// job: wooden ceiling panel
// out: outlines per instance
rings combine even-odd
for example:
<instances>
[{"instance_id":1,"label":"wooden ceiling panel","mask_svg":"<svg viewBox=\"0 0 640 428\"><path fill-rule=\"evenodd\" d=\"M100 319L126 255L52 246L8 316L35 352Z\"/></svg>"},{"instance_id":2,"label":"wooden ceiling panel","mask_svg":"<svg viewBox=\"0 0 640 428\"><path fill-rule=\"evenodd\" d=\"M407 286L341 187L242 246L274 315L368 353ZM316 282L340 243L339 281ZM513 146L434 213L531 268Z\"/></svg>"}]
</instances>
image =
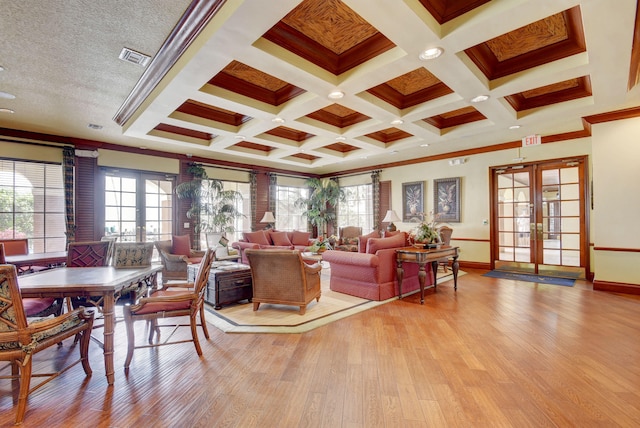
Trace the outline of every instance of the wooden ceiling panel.
<instances>
[{"instance_id":1,"label":"wooden ceiling panel","mask_svg":"<svg viewBox=\"0 0 640 428\"><path fill-rule=\"evenodd\" d=\"M162 123L153 128L155 130L170 133L187 137L210 141L211 139L216 137L216 135L191 129L184 128Z\"/></svg>"},{"instance_id":2,"label":"wooden ceiling panel","mask_svg":"<svg viewBox=\"0 0 640 428\"><path fill-rule=\"evenodd\" d=\"M518 112L535 108L556 104L562 102L585 97L592 95L591 85L589 76L582 77L568 80L522 92L505 97L511 106Z\"/></svg>"},{"instance_id":3,"label":"wooden ceiling panel","mask_svg":"<svg viewBox=\"0 0 640 428\"><path fill-rule=\"evenodd\" d=\"M278 127L265 132L267 134L294 141L298 142L302 142L315 136L316 135L282 126Z\"/></svg>"},{"instance_id":4,"label":"wooden ceiling panel","mask_svg":"<svg viewBox=\"0 0 640 428\"><path fill-rule=\"evenodd\" d=\"M425 7L434 18L441 25L458 17L480 6L489 2L491 0L419 0L421 4Z\"/></svg>"},{"instance_id":5,"label":"wooden ceiling panel","mask_svg":"<svg viewBox=\"0 0 640 428\"><path fill-rule=\"evenodd\" d=\"M306 153L299 153L291 155L291 157L302 159L309 161L313 161L314 160L319 159L319 157Z\"/></svg>"},{"instance_id":6,"label":"wooden ceiling panel","mask_svg":"<svg viewBox=\"0 0 640 428\"><path fill-rule=\"evenodd\" d=\"M359 149L358 147L347 144L345 143L338 142L331 144L324 147L326 149L327 149L342 153L347 153Z\"/></svg>"},{"instance_id":7,"label":"wooden ceiling panel","mask_svg":"<svg viewBox=\"0 0 640 428\"><path fill-rule=\"evenodd\" d=\"M234 147L241 148L245 148L254 150L268 153L269 152L275 149L274 147L247 141L243 141L235 144L234 143Z\"/></svg>"},{"instance_id":8,"label":"wooden ceiling panel","mask_svg":"<svg viewBox=\"0 0 640 428\"><path fill-rule=\"evenodd\" d=\"M394 127L385 129L372 133L366 134L365 136L384 143L386 144L406 138L414 136L409 133Z\"/></svg>"},{"instance_id":9,"label":"wooden ceiling panel","mask_svg":"<svg viewBox=\"0 0 640 428\"><path fill-rule=\"evenodd\" d=\"M394 47L393 43L341 1L337 0L304 0L280 21L264 34L264 38L326 70L335 75L339 75L354 68Z\"/></svg>"},{"instance_id":10,"label":"wooden ceiling panel","mask_svg":"<svg viewBox=\"0 0 640 428\"><path fill-rule=\"evenodd\" d=\"M490 81L586 51L580 6L569 9L474 46L464 51Z\"/></svg>"},{"instance_id":11,"label":"wooden ceiling panel","mask_svg":"<svg viewBox=\"0 0 640 428\"><path fill-rule=\"evenodd\" d=\"M304 90L282 80L249 66L234 60L210 80L209 84L225 89L274 106L278 106L288 101L305 92Z\"/></svg>"},{"instance_id":12,"label":"wooden ceiling panel","mask_svg":"<svg viewBox=\"0 0 640 428\"><path fill-rule=\"evenodd\" d=\"M405 109L443 96L454 92L427 70L422 67L388 81L366 91L399 109Z\"/></svg>"},{"instance_id":13,"label":"wooden ceiling panel","mask_svg":"<svg viewBox=\"0 0 640 428\"><path fill-rule=\"evenodd\" d=\"M370 119L370 117L361 113L338 104L333 104L311 113L305 116L307 117L342 129L347 127Z\"/></svg>"},{"instance_id":14,"label":"wooden ceiling panel","mask_svg":"<svg viewBox=\"0 0 640 428\"><path fill-rule=\"evenodd\" d=\"M438 115L423 119L423 121L441 130L486 119L486 117L479 112L472 106L460 109Z\"/></svg>"},{"instance_id":15,"label":"wooden ceiling panel","mask_svg":"<svg viewBox=\"0 0 640 428\"><path fill-rule=\"evenodd\" d=\"M188 100L180 106L176 111L214 121L235 126L239 126L252 119L251 117L223 109L214 107L194 100Z\"/></svg>"}]
</instances>

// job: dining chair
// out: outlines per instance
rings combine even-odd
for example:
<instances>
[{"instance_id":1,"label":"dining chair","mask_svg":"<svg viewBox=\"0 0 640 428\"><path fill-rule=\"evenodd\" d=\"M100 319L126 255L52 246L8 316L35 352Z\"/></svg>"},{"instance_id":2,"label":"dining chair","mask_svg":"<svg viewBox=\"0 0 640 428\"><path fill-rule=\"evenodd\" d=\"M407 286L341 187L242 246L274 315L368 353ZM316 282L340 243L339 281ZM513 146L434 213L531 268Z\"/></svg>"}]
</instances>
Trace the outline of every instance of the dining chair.
<instances>
[{"instance_id":1,"label":"dining chair","mask_svg":"<svg viewBox=\"0 0 640 428\"><path fill-rule=\"evenodd\" d=\"M438 227L438 233L440 237L440 240L443 245L449 246L450 244L452 234L453 230L452 228L445 225ZM440 261L439 260L438 265L443 267L443 270L446 274L448 267L449 263L449 259L447 258Z\"/></svg>"},{"instance_id":2,"label":"dining chair","mask_svg":"<svg viewBox=\"0 0 640 428\"><path fill-rule=\"evenodd\" d=\"M158 290L149 297L142 297L133 305L124 305L124 318L126 326L128 347L124 368L128 374L134 351L136 349L189 342L193 342L198 355L203 356L197 333L197 317L200 313L200 324L206 338L209 339L209 334L207 329L204 308L204 295L207 285L212 264L215 254L215 250L207 249L201 262L194 281L181 283L171 282L171 290ZM178 323L169 326L174 328L165 341L160 343L160 327L165 327L170 325L159 324L158 320L168 318L184 317L189 315L191 332L191 339L169 341L178 328L186 325ZM140 320L146 320L151 322L149 329L148 345L136 345L134 323ZM156 336L156 340L154 344L154 336Z\"/></svg>"},{"instance_id":3,"label":"dining chair","mask_svg":"<svg viewBox=\"0 0 640 428\"><path fill-rule=\"evenodd\" d=\"M94 267L107 266L109 262L113 241L109 240L104 241L72 242L68 244L67 259L66 267Z\"/></svg>"},{"instance_id":4,"label":"dining chair","mask_svg":"<svg viewBox=\"0 0 640 428\"><path fill-rule=\"evenodd\" d=\"M46 317L53 314L56 315L60 315L62 311L63 305L62 299L48 298L23 298L23 306L27 317ZM0 264L6 264L6 256L4 243L0 243Z\"/></svg>"},{"instance_id":5,"label":"dining chair","mask_svg":"<svg viewBox=\"0 0 640 428\"><path fill-rule=\"evenodd\" d=\"M25 414L28 395L78 363L82 363L85 374L89 376L92 372L89 362L88 356L90 333L93 322L93 314L81 308L54 318L40 319L29 322L27 319L18 285L15 265L0 265L0 361L9 361L11 365L11 375L2 375L0 379L10 379L19 381L19 386L16 416L16 424L22 423ZM52 373L33 373L33 358L35 354L76 334L81 334L79 350L80 355L78 359L64 364L64 368L54 365L56 371ZM31 388L31 378L36 376L47 378Z\"/></svg>"}]
</instances>

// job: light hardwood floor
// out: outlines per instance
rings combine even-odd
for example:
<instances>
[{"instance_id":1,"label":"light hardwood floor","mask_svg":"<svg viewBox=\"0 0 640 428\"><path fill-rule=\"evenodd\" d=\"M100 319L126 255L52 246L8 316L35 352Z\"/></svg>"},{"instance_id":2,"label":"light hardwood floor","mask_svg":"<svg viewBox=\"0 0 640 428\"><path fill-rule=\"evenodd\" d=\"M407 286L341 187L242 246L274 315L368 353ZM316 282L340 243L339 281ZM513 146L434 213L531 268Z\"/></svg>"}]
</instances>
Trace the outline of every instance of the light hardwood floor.
<instances>
[{"instance_id":1,"label":"light hardwood floor","mask_svg":"<svg viewBox=\"0 0 640 428\"><path fill-rule=\"evenodd\" d=\"M121 322L116 329L116 386L107 388L101 349L91 343L92 377L85 379L79 365L34 393L29 400L24 427L84 426L89 427L436 427L636 427L640 422L640 298L593 291L589 282L580 281L573 287L542 285L483 277L481 271L470 271L460 278L457 294L450 282L440 285L436 294L429 292L422 307L416 294L302 334L225 334L210 326L211 340L202 340L204 356L199 360L191 343L136 351L128 378L122 371L127 339ZM0 381L0 426L11 426L15 416L12 402L11 381ZM55 364L77 351L70 339L60 348L37 354L37 367L48 357ZM139 322L141 338L145 326Z\"/></svg>"}]
</instances>

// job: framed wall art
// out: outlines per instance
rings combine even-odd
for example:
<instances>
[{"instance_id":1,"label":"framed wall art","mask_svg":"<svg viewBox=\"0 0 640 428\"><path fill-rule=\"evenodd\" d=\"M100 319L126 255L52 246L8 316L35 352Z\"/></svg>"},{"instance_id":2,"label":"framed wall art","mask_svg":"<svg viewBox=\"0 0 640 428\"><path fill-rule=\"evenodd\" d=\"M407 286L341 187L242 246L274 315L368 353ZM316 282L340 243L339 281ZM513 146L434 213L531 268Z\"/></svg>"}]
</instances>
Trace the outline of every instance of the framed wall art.
<instances>
[{"instance_id":1,"label":"framed wall art","mask_svg":"<svg viewBox=\"0 0 640 428\"><path fill-rule=\"evenodd\" d=\"M423 180L418 182L410 182L402 184L403 206L402 222L420 222L423 220L424 212L424 184Z\"/></svg>"},{"instance_id":2,"label":"framed wall art","mask_svg":"<svg viewBox=\"0 0 640 428\"><path fill-rule=\"evenodd\" d=\"M434 215L437 222L460 222L460 177L456 177L454 178L434 179Z\"/></svg>"}]
</instances>

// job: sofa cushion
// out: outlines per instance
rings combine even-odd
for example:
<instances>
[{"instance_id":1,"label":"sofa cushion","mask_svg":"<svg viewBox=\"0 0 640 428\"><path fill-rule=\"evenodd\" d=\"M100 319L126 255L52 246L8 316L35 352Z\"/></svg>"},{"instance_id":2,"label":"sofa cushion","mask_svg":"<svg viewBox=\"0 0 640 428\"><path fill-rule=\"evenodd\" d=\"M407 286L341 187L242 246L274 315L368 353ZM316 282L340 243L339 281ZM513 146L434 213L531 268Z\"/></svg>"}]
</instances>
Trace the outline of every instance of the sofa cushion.
<instances>
[{"instance_id":1,"label":"sofa cushion","mask_svg":"<svg viewBox=\"0 0 640 428\"><path fill-rule=\"evenodd\" d=\"M259 249L268 250L289 250L293 249L293 246L291 245L275 246L277 245L261 245L260 244Z\"/></svg>"},{"instance_id":2,"label":"sofa cushion","mask_svg":"<svg viewBox=\"0 0 640 428\"><path fill-rule=\"evenodd\" d=\"M288 236L287 232L282 231L284 232L270 232L270 236L274 246L291 246L292 244Z\"/></svg>"},{"instance_id":3,"label":"sofa cushion","mask_svg":"<svg viewBox=\"0 0 640 428\"><path fill-rule=\"evenodd\" d=\"M309 240L311 235L310 232L294 231L293 232L291 242L294 245L305 245L305 246L309 244Z\"/></svg>"},{"instance_id":4,"label":"sofa cushion","mask_svg":"<svg viewBox=\"0 0 640 428\"><path fill-rule=\"evenodd\" d=\"M269 245L271 244L268 238L263 230L253 232L244 232L243 234L244 238L247 242L262 245Z\"/></svg>"},{"instance_id":5,"label":"sofa cushion","mask_svg":"<svg viewBox=\"0 0 640 428\"><path fill-rule=\"evenodd\" d=\"M408 239L409 235L409 234L403 231L397 230L395 231L384 231L383 236L384 237L388 237L395 236L399 234L402 234L405 238L405 242L404 246L409 246L410 244Z\"/></svg>"},{"instance_id":6,"label":"sofa cushion","mask_svg":"<svg viewBox=\"0 0 640 428\"><path fill-rule=\"evenodd\" d=\"M367 243L368 239L373 238L380 238L380 233L376 230L375 230L370 233L366 235L362 235L358 237L359 242L358 245L358 252L362 253L366 253Z\"/></svg>"},{"instance_id":7,"label":"sofa cushion","mask_svg":"<svg viewBox=\"0 0 640 428\"><path fill-rule=\"evenodd\" d=\"M375 254L378 250L390 248L400 248L405 246L405 239L404 234L398 234L390 237L380 238L370 238L367 242L366 252L370 254Z\"/></svg>"},{"instance_id":8,"label":"sofa cushion","mask_svg":"<svg viewBox=\"0 0 640 428\"><path fill-rule=\"evenodd\" d=\"M191 248L190 237L189 235L184 235L176 236L175 234L172 238L172 247L171 254L178 255L190 256L191 252Z\"/></svg>"}]
</instances>

